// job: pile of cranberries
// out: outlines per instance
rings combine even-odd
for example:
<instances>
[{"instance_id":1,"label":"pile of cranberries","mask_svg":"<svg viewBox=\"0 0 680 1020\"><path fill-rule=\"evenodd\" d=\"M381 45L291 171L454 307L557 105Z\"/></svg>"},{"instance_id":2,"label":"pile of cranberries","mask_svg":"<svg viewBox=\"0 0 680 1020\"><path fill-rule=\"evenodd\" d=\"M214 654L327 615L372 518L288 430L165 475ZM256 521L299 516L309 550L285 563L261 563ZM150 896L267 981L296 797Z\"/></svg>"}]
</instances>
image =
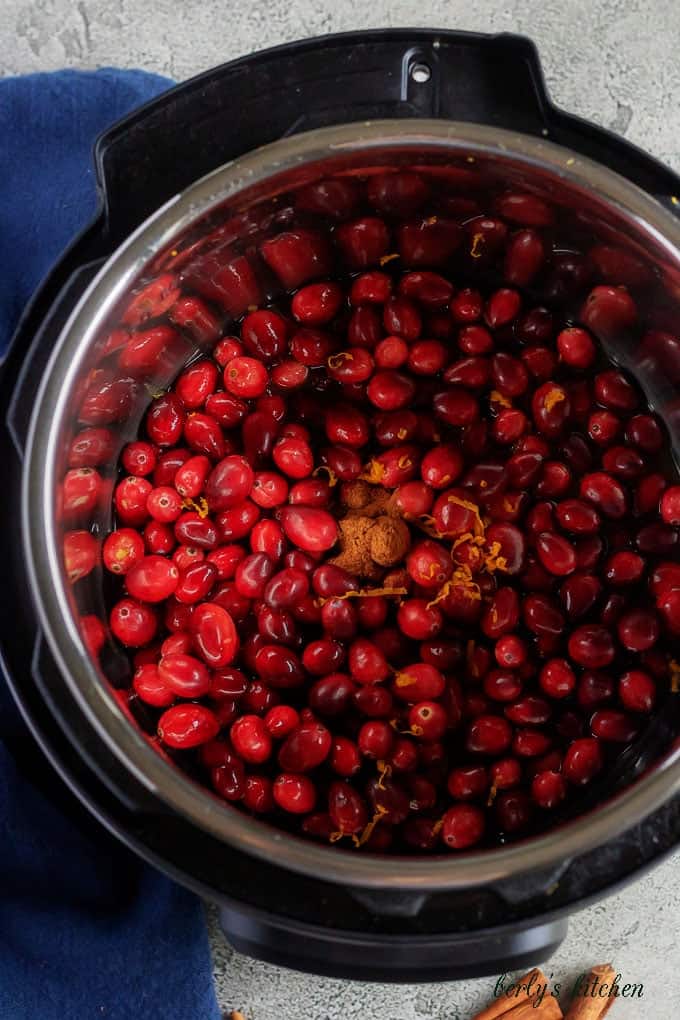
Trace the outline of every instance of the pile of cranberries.
<instances>
[{"instance_id":1,"label":"pile of cranberries","mask_svg":"<svg viewBox=\"0 0 680 1020\"><path fill-rule=\"evenodd\" d=\"M494 845L546 826L637 737L664 693L677 688L679 671L669 647L680 632L680 495L663 429L633 380L607 359L599 341L678 344L644 324L636 295L650 285L650 268L627 249L572 240L568 218L533 193L478 192L459 169L433 174L406 170L324 180L281 200L266 230L237 249L221 229L167 255L159 273L139 288L107 341L103 360L85 392L62 489L66 569L77 593L85 577L103 566L111 601L108 625L91 613L82 618L84 641L105 668L106 647L125 648L131 671L116 693L158 749L231 804L327 844L411 853ZM388 491L390 512L407 522L411 539L404 561L363 577L334 564L350 494ZM144 387L152 397L138 436L123 447L115 480L116 438ZM115 529L103 537L90 522L113 488ZM178 363L187 364L168 389L152 385Z\"/></svg>"}]
</instances>

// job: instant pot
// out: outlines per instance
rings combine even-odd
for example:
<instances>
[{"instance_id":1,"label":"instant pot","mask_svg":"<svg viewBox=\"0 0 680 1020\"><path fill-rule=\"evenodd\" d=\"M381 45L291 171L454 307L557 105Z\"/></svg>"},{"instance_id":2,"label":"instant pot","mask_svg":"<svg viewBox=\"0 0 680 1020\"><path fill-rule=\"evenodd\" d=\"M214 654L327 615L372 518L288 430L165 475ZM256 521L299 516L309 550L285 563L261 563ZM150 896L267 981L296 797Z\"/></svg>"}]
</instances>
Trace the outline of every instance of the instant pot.
<instances>
[{"instance_id":1,"label":"instant pot","mask_svg":"<svg viewBox=\"0 0 680 1020\"><path fill-rule=\"evenodd\" d=\"M332 36L286 45L234 61L176 87L118 124L100 138L94 150L101 201L96 217L56 265L24 315L2 372L0 555L11 600L0 625L0 642L6 678L37 743L64 781L99 820L141 856L219 906L225 935L236 948L261 959L306 971L348 978L412 982L480 976L535 963L549 956L565 936L568 914L630 880L674 848L680 838L680 748L675 744L677 696L672 695L651 726L593 792L587 811L544 834L505 847L424 858L359 854L300 840L223 804L158 754L121 710L114 688L127 683L126 666L111 643L104 676L86 653L77 623L78 612L105 612L104 581L95 573L76 607L64 575L56 494L83 394L99 375L116 389L104 366L114 315L137 284L165 271L179 254L187 264L213 244L238 256L249 239L269 236L290 214L287 197L309 182L380 167L414 165L458 179L462 194L476 173L543 196L570 210L589 235L628 247L649 265L657 344L623 343L609 352L636 376L676 442L679 432L676 397L680 374L680 345L667 331L680 321L680 180L671 171L620 138L555 108L548 98L535 49L527 39L429 30L389 30ZM121 445L134 434L153 386L167 385L201 345L190 339L161 374L130 395L124 416L111 411ZM104 507L97 523L106 530L111 510Z\"/></svg>"}]
</instances>

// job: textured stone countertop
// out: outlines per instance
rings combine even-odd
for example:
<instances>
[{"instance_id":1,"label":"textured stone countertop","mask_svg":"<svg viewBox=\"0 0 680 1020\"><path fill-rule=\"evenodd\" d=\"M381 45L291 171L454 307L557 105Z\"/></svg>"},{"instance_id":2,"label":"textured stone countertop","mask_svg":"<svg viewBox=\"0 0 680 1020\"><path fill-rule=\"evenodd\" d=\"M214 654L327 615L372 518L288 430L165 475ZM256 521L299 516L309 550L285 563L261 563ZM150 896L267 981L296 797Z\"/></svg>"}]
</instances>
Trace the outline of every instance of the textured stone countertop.
<instances>
[{"instance_id":1,"label":"textured stone countertop","mask_svg":"<svg viewBox=\"0 0 680 1020\"><path fill-rule=\"evenodd\" d=\"M516 31L532 37L538 45L551 94L559 105L620 133L680 171L680 25L676 0L475 0L373 0L369 5L352 0L183 0L0 0L0 74L8 75L64 67L137 66L182 79L225 60L296 38L352 29L413 25L485 31ZM573 917L568 938L544 970L566 984L591 964L612 959L627 982L644 982L643 1000L620 1001L611 1012L612 1020L676 1020L680 1015L680 969L676 955L680 937L680 859L677 855L622 892ZM220 1003L227 1009L241 1009L248 1020L467 1020L492 995L494 979L437 985L403 986L352 983L305 976L252 961L230 951L212 923L215 973Z\"/></svg>"}]
</instances>

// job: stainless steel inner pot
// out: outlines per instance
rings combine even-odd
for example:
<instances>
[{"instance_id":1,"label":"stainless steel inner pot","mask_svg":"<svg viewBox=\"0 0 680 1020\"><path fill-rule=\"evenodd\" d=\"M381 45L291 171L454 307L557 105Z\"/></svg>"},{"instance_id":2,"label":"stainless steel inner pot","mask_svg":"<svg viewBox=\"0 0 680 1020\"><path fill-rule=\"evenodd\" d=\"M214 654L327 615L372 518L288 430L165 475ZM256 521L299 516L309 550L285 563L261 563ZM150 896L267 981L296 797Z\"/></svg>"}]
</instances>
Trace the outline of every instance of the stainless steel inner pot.
<instances>
[{"instance_id":1,"label":"stainless steel inner pot","mask_svg":"<svg viewBox=\"0 0 680 1020\"><path fill-rule=\"evenodd\" d=\"M64 328L47 367L33 414L26 455L22 505L23 535L32 588L41 623L63 679L92 724L128 770L161 801L196 825L243 851L305 874L359 886L452 889L487 883L559 862L608 841L646 816L680 789L680 745L669 751L622 792L593 811L546 834L503 848L435 857L376 857L308 843L227 806L161 757L122 712L102 671L90 658L81 639L77 614L96 611L105 619L102 574L92 574L77 607L63 570L58 495L68 446L77 428L77 409L104 356L106 340L119 310L139 282L153 277L170 260L215 229L236 250L243 239L268 236L280 230L289 212L285 197L301 185L340 173L367 173L397 165L417 165L432 173L448 173L464 191L478 177L539 194L569 211L591 237L631 249L654 270L654 310L662 312L662 323L680 322L680 222L652 198L616 174L571 151L531 137L485 126L443 121L395 120L338 126L291 137L255 151L211 173L155 212L110 258L85 292ZM680 345L666 334L657 334L653 343L624 342L609 352L637 376L654 408L666 422L674 447L680 435L675 395L680 377ZM134 435L153 387L163 388L198 351L189 339L154 380L144 380L123 418L114 423L120 446ZM111 507L103 504L94 523L104 532L110 520Z\"/></svg>"}]
</instances>

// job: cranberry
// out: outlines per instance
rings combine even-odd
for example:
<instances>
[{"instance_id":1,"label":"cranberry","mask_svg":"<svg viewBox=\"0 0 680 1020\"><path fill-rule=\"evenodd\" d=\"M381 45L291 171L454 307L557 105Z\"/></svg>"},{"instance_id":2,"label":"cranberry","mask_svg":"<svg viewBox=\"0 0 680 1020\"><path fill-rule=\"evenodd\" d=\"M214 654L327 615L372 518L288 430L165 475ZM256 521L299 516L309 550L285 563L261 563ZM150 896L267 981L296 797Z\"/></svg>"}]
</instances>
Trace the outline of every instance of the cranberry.
<instances>
[{"instance_id":1,"label":"cranberry","mask_svg":"<svg viewBox=\"0 0 680 1020\"><path fill-rule=\"evenodd\" d=\"M272 750L272 739L269 731L263 719L257 715L241 715L232 725L230 731L230 739L234 750L244 761L255 764L260 764L264 762L270 757Z\"/></svg>"},{"instance_id":2,"label":"cranberry","mask_svg":"<svg viewBox=\"0 0 680 1020\"><path fill-rule=\"evenodd\" d=\"M485 826L484 814L482 810L474 805L458 804L450 808L443 817L443 823L441 831L441 839L447 847L457 850L465 849L476 844L481 840Z\"/></svg>"},{"instance_id":3,"label":"cranberry","mask_svg":"<svg viewBox=\"0 0 680 1020\"><path fill-rule=\"evenodd\" d=\"M589 333L584 329L577 327L571 327L561 331L557 337L556 343L560 357L569 367L582 370L590 367L596 356L596 347Z\"/></svg>"},{"instance_id":4,"label":"cranberry","mask_svg":"<svg viewBox=\"0 0 680 1020\"><path fill-rule=\"evenodd\" d=\"M373 720L364 723L359 730L357 738L357 744L360 752L367 757L378 760L386 759L389 755L394 741L394 732L388 723L381 720Z\"/></svg>"},{"instance_id":5,"label":"cranberry","mask_svg":"<svg viewBox=\"0 0 680 1020\"><path fill-rule=\"evenodd\" d=\"M619 640L626 649L636 652L645 651L653 646L658 639L660 631L659 622L656 614L649 610L630 610L618 619L617 629Z\"/></svg>"},{"instance_id":6,"label":"cranberry","mask_svg":"<svg viewBox=\"0 0 680 1020\"><path fill-rule=\"evenodd\" d=\"M507 721L501 717L488 715L479 715L471 724L468 731L466 742L466 749L471 752L498 756L509 748L512 738L512 729Z\"/></svg>"},{"instance_id":7,"label":"cranberry","mask_svg":"<svg viewBox=\"0 0 680 1020\"><path fill-rule=\"evenodd\" d=\"M507 790L499 795L495 802L495 811L498 824L501 830L511 836L520 833L529 826L532 815L532 803L528 795L523 790Z\"/></svg>"},{"instance_id":8,"label":"cranberry","mask_svg":"<svg viewBox=\"0 0 680 1020\"><path fill-rule=\"evenodd\" d=\"M274 781L272 792L275 802L284 811L294 814L306 814L313 810L316 802L316 789L313 782L308 776L286 773L281 773Z\"/></svg>"},{"instance_id":9,"label":"cranberry","mask_svg":"<svg viewBox=\"0 0 680 1020\"><path fill-rule=\"evenodd\" d=\"M539 682L542 689L550 698L561 699L567 697L574 689L576 685L576 677L568 661L564 659L554 658L545 663L539 675Z\"/></svg>"},{"instance_id":10,"label":"cranberry","mask_svg":"<svg viewBox=\"0 0 680 1020\"><path fill-rule=\"evenodd\" d=\"M178 749L186 749L199 746L213 739L219 731L219 723L214 713L202 705L196 704L174 705L167 709L159 719L157 731L161 741L170 747Z\"/></svg>"},{"instance_id":11,"label":"cranberry","mask_svg":"<svg viewBox=\"0 0 680 1020\"><path fill-rule=\"evenodd\" d=\"M567 794L567 790L565 781L560 773L553 771L544 771L537 774L532 781L531 794L533 800L540 807L547 810L554 809L564 800Z\"/></svg>"}]
</instances>

